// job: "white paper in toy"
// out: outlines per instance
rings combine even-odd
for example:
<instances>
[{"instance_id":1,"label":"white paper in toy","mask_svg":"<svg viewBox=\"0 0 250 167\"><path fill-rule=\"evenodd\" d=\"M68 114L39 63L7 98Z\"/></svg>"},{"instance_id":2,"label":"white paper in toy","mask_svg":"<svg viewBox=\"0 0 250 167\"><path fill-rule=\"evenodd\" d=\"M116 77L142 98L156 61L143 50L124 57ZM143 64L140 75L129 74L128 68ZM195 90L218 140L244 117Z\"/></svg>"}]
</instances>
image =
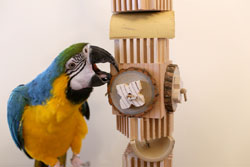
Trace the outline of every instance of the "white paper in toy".
<instances>
[{"instance_id":1,"label":"white paper in toy","mask_svg":"<svg viewBox=\"0 0 250 167\"><path fill-rule=\"evenodd\" d=\"M129 83L129 84L126 83L117 85L116 88L118 93L121 98L120 101L120 105L122 109L127 109L131 107L131 105L136 106L134 107L139 107L144 105L145 103L145 99L143 95L140 92L142 89L141 81L139 79L138 81L134 81Z\"/></svg>"}]
</instances>

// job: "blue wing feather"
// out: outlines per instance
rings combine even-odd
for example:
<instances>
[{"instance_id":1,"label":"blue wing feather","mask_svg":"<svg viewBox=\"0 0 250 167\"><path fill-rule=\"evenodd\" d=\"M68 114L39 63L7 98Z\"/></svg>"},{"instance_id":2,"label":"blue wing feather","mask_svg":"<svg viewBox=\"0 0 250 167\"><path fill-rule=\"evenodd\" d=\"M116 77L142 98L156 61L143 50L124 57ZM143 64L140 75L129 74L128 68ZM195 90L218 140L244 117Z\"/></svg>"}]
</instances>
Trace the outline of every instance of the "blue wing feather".
<instances>
[{"instance_id":1,"label":"blue wing feather","mask_svg":"<svg viewBox=\"0 0 250 167\"><path fill-rule=\"evenodd\" d=\"M29 104L29 99L27 95L27 88L23 85L21 85L19 86L13 90L9 98L7 108L7 116L9 127L11 134L12 137L15 143L19 149L23 149L26 154L26 152L24 148L24 144L22 132L22 116L24 111L24 107Z\"/></svg>"}]
</instances>

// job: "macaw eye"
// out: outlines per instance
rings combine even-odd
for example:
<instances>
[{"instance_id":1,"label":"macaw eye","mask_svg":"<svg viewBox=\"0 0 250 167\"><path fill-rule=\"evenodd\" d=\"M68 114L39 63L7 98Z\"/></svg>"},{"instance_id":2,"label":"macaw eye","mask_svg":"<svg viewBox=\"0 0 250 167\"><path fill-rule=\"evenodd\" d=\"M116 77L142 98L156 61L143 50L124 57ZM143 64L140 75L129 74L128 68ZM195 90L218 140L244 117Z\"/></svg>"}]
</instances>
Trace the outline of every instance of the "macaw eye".
<instances>
[{"instance_id":1,"label":"macaw eye","mask_svg":"<svg viewBox=\"0 0 250 167\"><path fill-rule=\"evenodd\" d=\"M72 64L71 62L68 66L69 69L74 69L76 66L76 64L72 62Z\"/></svg>"}]
</instances>

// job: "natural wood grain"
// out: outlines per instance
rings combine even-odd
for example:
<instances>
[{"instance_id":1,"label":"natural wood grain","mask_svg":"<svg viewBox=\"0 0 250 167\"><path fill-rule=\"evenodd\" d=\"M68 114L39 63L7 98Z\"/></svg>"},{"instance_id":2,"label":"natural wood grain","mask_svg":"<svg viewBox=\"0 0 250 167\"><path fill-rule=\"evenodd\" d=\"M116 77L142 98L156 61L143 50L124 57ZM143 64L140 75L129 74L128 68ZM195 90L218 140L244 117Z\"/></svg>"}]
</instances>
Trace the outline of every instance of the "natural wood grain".
<instances>
[{"instance_id":1,"label":"natural wood grain","mask_svg":"<svg viewBox=\"0 0 250 167\"><path fill-rule=\"evenodd\" d=\"M136 156L132 149L130 145L128 145L128 146L124 154L123 153L122 162L122 166L125 167L172 167L172 160L173 156L171 152L168 157L167 156L164 160L155 162L148 162L141 159Z\"/></svg>"},{"instance_id":2,"label":"natural wood grain","mask_svg":"<svg viewBox=\"0 0 250 167\"><path fill-rule=\"evenodd\" d=\"M164 3L165 1L170 4L171 4L170 0L123 0L114 0L112 1L113 5L111 6L114 6L116 3L116 8L113 7L112 9L112 12L116 13L117 12L131 12L131 11L135 12L142 11L164 11L172 9L170 8L164 8ZM117 2L118 3L121 1L121 8L118 8Z\"/></svg>"},{"instance_id":3,"label":"natural wood grain","mask_svg":"<svg viewBox=\"0 0 250 167\"><path fill-rule=\"evenodd\" d=\"M171 39L175 37L175 16L173 11L168 11L166 12L140 12L136 13L118 14L113 14L111 18L109 35L110 39L122 39L143 38L164 38ZM152 20L150 21L147 20Z\"/></svg>"}]
</instances>

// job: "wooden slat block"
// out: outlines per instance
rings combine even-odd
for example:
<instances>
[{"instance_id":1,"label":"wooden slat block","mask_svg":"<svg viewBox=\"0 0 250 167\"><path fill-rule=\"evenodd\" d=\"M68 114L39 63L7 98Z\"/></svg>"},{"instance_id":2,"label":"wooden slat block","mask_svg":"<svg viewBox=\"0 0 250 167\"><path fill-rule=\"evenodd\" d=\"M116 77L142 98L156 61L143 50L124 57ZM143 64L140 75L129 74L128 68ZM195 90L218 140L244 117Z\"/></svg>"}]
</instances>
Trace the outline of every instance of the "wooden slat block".
<instances>
[{"instance_id":1,"label":"wooden slat block","mask_svg":"<svg viewBox=\"0 0 250 167\"><path fill-rule=\"evenodd\" d=\"M112 3L112 12L116 13L119 12L130 12L147 11L163 11L170 10L170 8L163 8L163 3L166 1L170 4L171 4L171 0L117 0L113 0ZM118 6L117 3L120 3ZM119 5L121 6L119 9ZM115 6L117 7L114 7Z\"/></svg>"},{"instance_id":2,"label":"wooden slat block","mask_svg":"<svg viewBox=\"0 0 250 167\"><path fill-rule=\"evenodd\" d=\"M136 38L132 39L125 40L127 39L125 39L115 40L115 45L114 43L115 51L115 58L117 62L121 64L126 63L132 64L135 63L135 64L142 63L165 63L169 64L169 41L168 39L160 38L144 38L142 39ZM115 71L112 67L112 73L117 71Z\"/></svg>"}]
</instances>

